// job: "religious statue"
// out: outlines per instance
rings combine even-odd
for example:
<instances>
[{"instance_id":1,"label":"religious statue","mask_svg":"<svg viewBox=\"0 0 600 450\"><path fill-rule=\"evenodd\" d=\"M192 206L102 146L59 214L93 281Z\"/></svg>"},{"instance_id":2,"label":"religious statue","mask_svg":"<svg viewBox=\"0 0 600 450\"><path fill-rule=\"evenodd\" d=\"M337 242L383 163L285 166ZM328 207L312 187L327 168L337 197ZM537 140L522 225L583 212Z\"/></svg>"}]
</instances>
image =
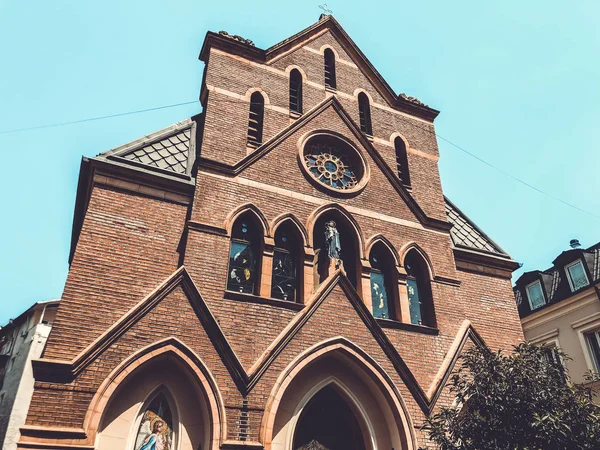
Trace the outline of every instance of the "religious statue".
<instances>
[{"instance_id":1,"label":"religious statue","mask_svg":"<svg viewBox=\"0 0 600 450\"><path fill-rule=\"evenodd\" d=\"M341 259L340 255L341 249L339 234L338 230L336 228L336 224L334 221L330 221L325 224L325 240L327 247L327 255L330 260L334 260L336 264L336 268L339 268L341 263Z\"/></svg>"}]
</instances>

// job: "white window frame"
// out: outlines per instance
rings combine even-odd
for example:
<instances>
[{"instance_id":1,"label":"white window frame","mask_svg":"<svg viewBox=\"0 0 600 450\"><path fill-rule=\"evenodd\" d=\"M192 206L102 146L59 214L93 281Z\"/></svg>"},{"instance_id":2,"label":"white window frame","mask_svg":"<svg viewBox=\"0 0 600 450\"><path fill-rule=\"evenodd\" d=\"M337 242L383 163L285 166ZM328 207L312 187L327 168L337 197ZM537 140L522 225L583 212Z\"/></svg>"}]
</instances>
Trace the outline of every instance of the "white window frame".
<instances>
[{"instance_id":1,"label":"white window frame","mask_svg":"<svg viewBox=\"0 0 600 450\"><path fill-rule=\"evenodd\" d=\"M546 300L543 288L540 280L537 280L533 282L528 284L525 288L526 294L530 308L531 312L539 309L547 304L547 300ZM536 284L539 284L541 293L542 293L542 298L544 302L543 305L537 306L539 307L534 308L532 302L529 292L529 288Z\"/></svg>"},{"instance_id":2,"label":"white window frame","mask_svg":"<svg viewBox=\"0 0 600 450\"><path fill-rule=\"evenodd\" d=\"M577 290L590 285L589 279L588 279L584 264L582 263L584 262L579 259L578 260L571 263L565 266L565 270L570 287L571 291L574 292ZM585 278L587 283L586 286L582 286L581 288L575 289L570 271L569 270L569 269L577 264L581 264Z\"/></svg>"},{"instance_id":3,"label":"white window frame","mask_svg":"<svg viewBox=\"0 0 600 450\"><path fill-rule=\"evenodd\" d=\"M586 318L576 321L571 324L572 328L577 331L581 346L587 366L590 371L596 371L596 367L595 360L589 345L586 335L593 332L600 331L600 312L597 312Z\"/></svg>"}]
</instances>

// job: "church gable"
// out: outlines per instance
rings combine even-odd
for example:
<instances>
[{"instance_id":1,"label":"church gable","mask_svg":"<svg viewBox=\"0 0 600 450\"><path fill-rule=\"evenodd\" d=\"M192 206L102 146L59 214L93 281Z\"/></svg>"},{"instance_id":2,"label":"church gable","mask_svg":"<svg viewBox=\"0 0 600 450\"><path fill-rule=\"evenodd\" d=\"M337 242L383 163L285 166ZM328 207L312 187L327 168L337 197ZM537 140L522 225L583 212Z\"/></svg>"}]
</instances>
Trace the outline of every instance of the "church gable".
<instances>
[{"instance_id":1,"label":"church gable","mask_svg":"<svg viewBox=\"0 0 600 450\"><path fill-rule=\"evenodd\" d=\"M346 50L344 46L329 29L326 29L287 53L266 63L281 70L285 70L291 67L301 67L305 75L306 90L308 99L312 90L325 89L324 68L324 55L325 49L331 49L335 56L336 95L346 98L354 98L356 90L361 89L368 93L375 103L392 106L391 96L378 86L366 75L364 67L359 66L360 61L356 61Z\"/></svg>"},{"instance_id":2,"label":"church gable","mask_svg":"<svg viewBox=\"0 0 600 450\"><path fill-rule=\"evenodd\" d=\"M256 181L262 184L296 192L329 201L337 201L341 203L371 210L375 210L411 221L419 222L419 214L424 217L422 211L398 181L394 174L370 143L360 132L335 98L330 98L273 139L266 143L253 154L235 166L234 170L240 177ZM361 157L365 165L364 169L355 168L357 175L356 187L352 189L334 189L315 178L308 168L304 153L309 151L299 147L310 144L314 132L333 136L340 141L346 140Z\"/></svg>"}]
</instances>

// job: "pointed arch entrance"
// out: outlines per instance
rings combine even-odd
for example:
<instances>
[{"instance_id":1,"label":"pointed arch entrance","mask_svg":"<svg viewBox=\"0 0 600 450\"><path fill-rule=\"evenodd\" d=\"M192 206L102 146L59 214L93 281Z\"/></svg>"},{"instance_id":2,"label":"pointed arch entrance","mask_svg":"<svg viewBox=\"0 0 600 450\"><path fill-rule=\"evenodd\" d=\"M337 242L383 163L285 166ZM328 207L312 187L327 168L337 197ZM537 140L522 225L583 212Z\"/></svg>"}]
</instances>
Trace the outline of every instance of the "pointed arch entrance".
<instances>
[{"instance_id":1,"label":"pointed arch entrance","mask_svg":"<svg viewBox=\"0 0 600 450\"><path fill-rule=\"evenodd\" d=\"M338 337L319 343L298 356L281 374L272 390L261 427L261 442L267 450L297 450L311 447L310 442L316 448L360 450L373 450L380 449L415 450L414 431L406 407L397 389L383 369L358 347L344 338ZM350 444L340 432L341 428L347 434L349 429L355 430L358 443ZM310 416L316 416L321 420L312 420Z\"/></svg>"},{"instance_id":2,"label":"pointed arch entrance","mask_svg":"<svg viewBox=\"0 0 600 450\"><path fill-rule=\"evenodd\" d=\"M359 413L360 423L355 411L359 407L348 399L340 383L333 380L311 397L303 408L295 428L292 449L296 450L307 448L311 446L321 446L329 450L366 450L363 433L365 419Z\"/></svg>"},{"instance_id":3,"label":"pointed arch entrance","mask_svg":"<svg viewBox=\"0 0 600 450\"><path fill-rule=\"evenodd\" d=\"M218 449L226 434L223 405L213 377L195 353L177 339L171 338L155 343L138 351L116 368L102 384L93 399L87 412L84 425L97 450L146 450L154 447L166 450L195 450L199 448L210 450Z\"/></svg>"}]
</instances>

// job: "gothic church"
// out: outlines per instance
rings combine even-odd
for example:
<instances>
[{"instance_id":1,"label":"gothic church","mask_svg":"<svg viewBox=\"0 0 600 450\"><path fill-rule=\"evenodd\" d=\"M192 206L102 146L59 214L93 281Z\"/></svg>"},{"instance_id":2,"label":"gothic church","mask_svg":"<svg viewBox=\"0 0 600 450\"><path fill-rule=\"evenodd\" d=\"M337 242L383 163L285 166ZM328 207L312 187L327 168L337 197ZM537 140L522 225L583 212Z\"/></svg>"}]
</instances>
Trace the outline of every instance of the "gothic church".
<instances>
[{"instance_id":1,"label":"gothic church","mask_svg":"<svg viewBox=\"0 0 600 450\"><path fill-rule=\"evenodd\" d=\"M509 279L517 263L463 214L441 191L434 121L439 112L412 97L396 94L334 18L324 14L316 23L268 49L259 49L249 40L223 33L207 33L199 58L205 65L200 96L203 113L95 157L83 159L77 191L69 274L53 328L41 359L33 361L35 388L26 425L22 427L19 449L176 450L254 449L415 450L428 442L423 417L453 400L445 385L463 348L473 345L506 350L523 338Z\"/></svg>"}]
</instances>

